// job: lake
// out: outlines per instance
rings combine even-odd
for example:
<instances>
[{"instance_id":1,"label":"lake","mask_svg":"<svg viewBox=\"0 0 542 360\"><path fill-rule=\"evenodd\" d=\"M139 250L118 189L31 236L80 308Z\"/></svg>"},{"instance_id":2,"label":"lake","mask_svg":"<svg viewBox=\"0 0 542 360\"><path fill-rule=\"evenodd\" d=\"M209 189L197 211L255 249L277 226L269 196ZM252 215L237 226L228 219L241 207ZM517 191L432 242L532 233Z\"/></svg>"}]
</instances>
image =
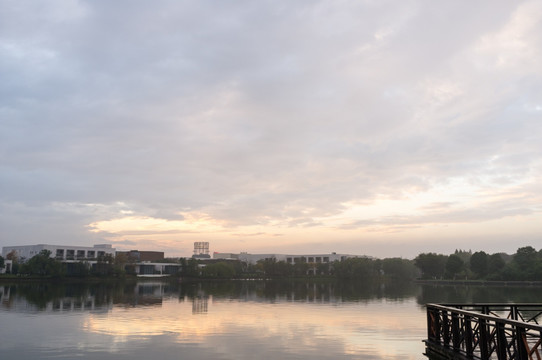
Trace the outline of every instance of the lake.
<instances>
[{"instance_id":1,"label":"lake","mask_svg":"<svg viewBox=\"0 0 542 360\"><path fill-rule=\"evenodd\" d=\"M12 285L0 284L0 359L13 359L244 359L425 359L423 340L426 336L426 318L424 304L430 302L537 302L542 296L542 287L437 286L408 283L385 284L369 282L243 281L200 282L184 283L145 281L135 283L77 284L31 283Z\"/></svg>"}]
</instances>

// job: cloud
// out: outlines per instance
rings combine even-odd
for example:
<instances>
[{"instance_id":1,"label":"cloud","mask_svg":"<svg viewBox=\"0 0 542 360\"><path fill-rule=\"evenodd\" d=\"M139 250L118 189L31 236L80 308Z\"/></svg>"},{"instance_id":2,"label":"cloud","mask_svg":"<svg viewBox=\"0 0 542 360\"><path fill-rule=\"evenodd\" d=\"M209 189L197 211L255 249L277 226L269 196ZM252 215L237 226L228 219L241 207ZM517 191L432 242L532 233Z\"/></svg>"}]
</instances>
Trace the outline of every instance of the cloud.
<instances>
[{"instance_id":1,"label":"cloud","mask_svg":"<svg viewBox=\"0 0 542 360\"><path fill-rule=\"evenodd\" d=\"M342 226L363 226L374 223L399 229L407 225L416 227L431 223L483 222L541 212L530 199L540 199L540 164L542 123L538 121L542 99L540 60L542 56L542 9L536 1L482 3L475 7L458 3L317 2L217 3L204 1L192 4L167 1L124 3L66 1L45 6L35 3L9 2L0 16L3 29L0 38L0 118L0 208L2 212L2 246L16 243L69 241L82 243L132 235L170 235L189 240L187 229L149 230L149 218L171 226L203 213L225 232L240 234L279 233L292 237L297 228L337 229L338 219L352 213L350 206L373 208L384 198L396 200L395 204L426 196L411 208L427 206L419 213L397 214L394 208L379 211L376 218L357 215L345 219ZM91 230L130 217L137 220L121 231ZM508 202L490 203L491 192L516 194ZM437 203L451 204L449 209L426 207ZM263 242L255 235L254 248Z\"/></svg>"}]
</instances>

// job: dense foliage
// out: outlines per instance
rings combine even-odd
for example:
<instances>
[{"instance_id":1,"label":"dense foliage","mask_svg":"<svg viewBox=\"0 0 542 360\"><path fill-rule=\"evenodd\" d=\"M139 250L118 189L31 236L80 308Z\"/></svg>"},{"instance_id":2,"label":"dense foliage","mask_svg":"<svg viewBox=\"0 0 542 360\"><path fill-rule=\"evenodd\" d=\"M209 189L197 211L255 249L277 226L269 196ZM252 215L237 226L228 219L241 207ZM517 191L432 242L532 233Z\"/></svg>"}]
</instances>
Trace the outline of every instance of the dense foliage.
<instances>
[{"instance_id":1,"label":"dense foliage","mask_svg":"<svg viewBox=\"0 0 542 360\"><path fill-rule=\"evenodd\" d=\"M414 260L415 264L420 270L424 279L468 279L491 280L522 281L542 281L542 251L536 251L532 246L527 246L518 248L515 254L511 256L501 253L495 253L490 255L483 251L479 251L474 253L456 250L456 252L448 256L440 254L430 253L423 253L418 255Z\"/></svg>"},{"instance_id":2,"label":"dense foliage","mask_svg":"<svg viewBox=\"0 0 542 360\"><path fill-rule=\"evenodd\" d=\"M370 278L374 279L378 278L385 279L414 279L419 275L419 271L411 260L399 258L376 259L365 257L356 257L330 263L310 263L303 261L292 263L288 263L284 261L277 261L273 259L260 261L254 265L246 265L236 276L267 277L272 278L318 276L331 277L341 279L366 279Z\"/></svg>"},{"instance_id":3,"label":"dense foliage","mask_svg":"<svg viewBox=\"0 0 542 360\"><path fill-rule=\"evenodd\" d=\"M368 257L354 257L330 263L311 263L304 261L289 263L272 259L260 261L256 264L247 264L236 260L209 261L201 262L195 259L168 259L172 262L177 261L181 264L181 276L198 278L267 278L322 277L342 279L385 279L408 280L417 278L428 279L439 279L529 281L542 281L542 251L537 251L531 246L519 247L514 255L500 253L488 254L483 251L476 252L457 250L453 254L421 253L413 260L398 258L377 259ZM17 258L15 254L8 254L7 258L13 261L12 273L26 276L67 277L109 276L122 277L127 274L134 274L134 264L122 254L114 258L110 256L103 257L91 266L85 262L77 262L63 263L51 257L49 251L45 250L26 261ZM0 257L0 268L5 260Z\"/></svg>"},{"instance_id":4,"label":"dense foliage","mask_svg":"<svg viewBox=\"0 0 542 360\"><path fill-rule=\"evenodd\" d=\"M43 249L40 253L25 261L13 255L7 257L13 261L11 275L28 276L34 276L55 278L70 277L87 277L92 276L99 277L108 276L113 276L117 277L125 275L128 263L124 262L122 255L115 258L109 255L99 258L97 262L91 266L90 264L84 261L72 262L65 263L51 257L51 252Z\"/></svg>"}]
</instances>

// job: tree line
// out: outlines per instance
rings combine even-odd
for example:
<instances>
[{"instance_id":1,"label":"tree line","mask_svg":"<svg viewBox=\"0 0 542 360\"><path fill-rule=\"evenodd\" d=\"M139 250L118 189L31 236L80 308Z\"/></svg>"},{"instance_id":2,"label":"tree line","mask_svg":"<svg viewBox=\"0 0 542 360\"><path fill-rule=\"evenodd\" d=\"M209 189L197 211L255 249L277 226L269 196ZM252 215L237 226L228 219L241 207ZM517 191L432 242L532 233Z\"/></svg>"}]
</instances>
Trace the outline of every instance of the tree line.
<instances>
[{"instance_id":1,"label":"tree line","mask_svg":"<svg viewBox=\"0 0 542 360\"><path fill-rule=\"evenodd\" d=\"M365 279L369 278L406 279L413 279L419 275L419 271L412 260L397 258L376 259L364 257L357 257L329 263L310 263L303 260L291 263L274 259L261 260L254 264L245 263L238 261L221 261L210 263L206 263L204 267L200 267L198 261L193 259L187 260L181 258L182 274L190 277L201 278L281 278L304 277L322 277L344 279Z\"/></svg>"},{"instance_id":2,"label":"tree line","mask_svg":"<svg viewBox=\"0 0 542 360\"><path fill-rule=\"evenodd\" d=\"M421 279L463 279L486 280L525 281L542 281L542 250L538 251L531 246L519 247L514 255L510 255L503 253L497 253L489 254L483 251L478 251L473 253L469 251L456 250L455 253L448 256L434 253L423 253L418 255L414 260L415 265L421 270Z\"/></svg>"},{"instance_id":3,"label":"tree line","mask_svg":"<svg viewBox=\"0 0 542 360\"><path fill-rule=\"evenodd\" d=\"M408 280L419 278L425 279L533 281L542 280L542 250L538 251L531 246L519 247L515 254L477 252L457 250L452 254L422 253L412 260L400 258L387 258L381 259L365 257L355 257L329 263L310 263L303 260L291 263L274 259L260 260L255 265L236 261L224 261L204 262L194 259L169 259L169 261L181 263L181 270L178 276L197 278L273 278L296 277L328 277L340 279L385 279ZM26 261L20 261L12 257L13 263L12 270L13 274L55 277L74 276L82 277L93 276L123 276L129 274L134 274L133 265L122 253L115 257L106 256L91 266L83 262L63 263L51 257L49 251L45 250ZM4 267L4 260L0 255L0 268Z\"/></svg>"}]
</instances>

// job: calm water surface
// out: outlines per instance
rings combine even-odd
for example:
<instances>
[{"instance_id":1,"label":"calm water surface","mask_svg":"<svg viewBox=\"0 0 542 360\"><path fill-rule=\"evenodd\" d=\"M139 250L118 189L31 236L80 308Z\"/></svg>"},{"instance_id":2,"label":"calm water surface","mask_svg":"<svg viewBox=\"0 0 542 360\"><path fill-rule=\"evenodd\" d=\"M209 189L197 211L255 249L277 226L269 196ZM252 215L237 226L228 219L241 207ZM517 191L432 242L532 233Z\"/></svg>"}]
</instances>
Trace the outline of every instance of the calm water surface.
<instances>
[{"instance_id":1,"label":"calm water surface","mask_svg":"<svg viewBox=\"0 0 542 360\"><path fill-rule=\"evenodd\" d=\"M179 284L146 281L135 284L66 285L45 283L12 285L0 284L0 358L13 359L256 359L423 359L426 325L424 303L431 302L534 302L541 298L542 288L514 287L501 288L456 286L440 287L411 284L331 283L232 281Z\"/></svg>"}]
</instances>

